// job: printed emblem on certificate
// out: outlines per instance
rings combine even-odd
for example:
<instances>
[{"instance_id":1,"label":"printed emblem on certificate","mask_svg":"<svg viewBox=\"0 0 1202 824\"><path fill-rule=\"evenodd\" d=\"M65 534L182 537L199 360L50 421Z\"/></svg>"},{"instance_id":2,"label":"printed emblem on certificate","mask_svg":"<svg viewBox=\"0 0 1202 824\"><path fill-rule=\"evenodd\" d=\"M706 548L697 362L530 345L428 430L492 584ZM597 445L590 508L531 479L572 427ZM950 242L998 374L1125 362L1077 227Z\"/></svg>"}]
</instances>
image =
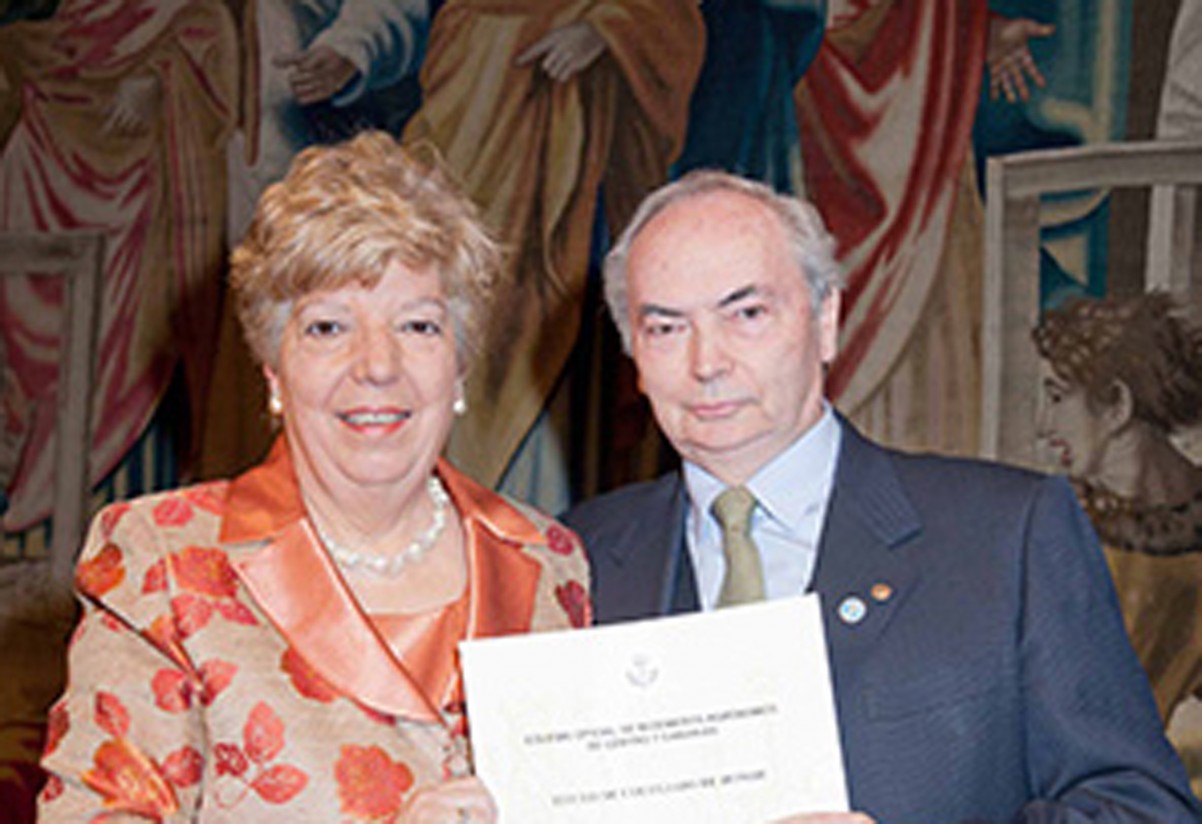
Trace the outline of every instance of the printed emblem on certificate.
<instances>
[{"instance_id":1,"label":"printed emblem on certificate","mask_svg":"<svg viewBox=\"0 0 1202 824\"><path fill-rule=\"evenodd\" d=\"M460 645L476 771L496 798L503 822L611 822L615 821L764 822L800 812L845 812L848 804L818 596L805 596L701 613L582 630L467 641Z\"/></svg>"}]
</instances>

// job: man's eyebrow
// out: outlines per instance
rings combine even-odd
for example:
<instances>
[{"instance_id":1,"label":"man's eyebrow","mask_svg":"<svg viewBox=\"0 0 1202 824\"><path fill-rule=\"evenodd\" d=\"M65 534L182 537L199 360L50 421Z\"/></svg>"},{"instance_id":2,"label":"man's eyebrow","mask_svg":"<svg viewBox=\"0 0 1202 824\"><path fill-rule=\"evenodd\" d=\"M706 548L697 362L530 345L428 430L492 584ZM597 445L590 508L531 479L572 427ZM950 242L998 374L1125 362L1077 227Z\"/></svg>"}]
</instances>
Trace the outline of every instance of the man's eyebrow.
<instances>
[{"instance_id":1,"label":"man's eyebrow","mask_svg":"<svg viewBox=\"0 0 1202 824\"><path fill-rule=\"evenodd\" d=\"M757 284L749 284L732 291L718 301L715 308L722 309L737 303L747 298L760 294L763 290ZM643 303L638 310L638 314L641 319L651 316L678 318L684 317L686 312L680 309L653 303Z\"/></svg>"},{"instance_id":2,"label":"man's eyebrow","mask_svg":"<svg viewBox=\"0 0 1202 824\"><path fill-rule=\"evenodd\" d=\"M640 319L652 316L664 316L676 318L684 317L685 312L681 310L652 303L645 303L640 306L638 313Z\"/></svg>"},{"instance_id":3,"label":"man's eyebrow","mask_svg":"<svg viewBox=\"0 0 1202 824\"><path fill-rule=\"evenodd\" d=\"M716 307L720 309L725 308L742 300L760 293L760 288L754 284L749 284L729 293L720 300Z\"/></svg>"}]
</instances>

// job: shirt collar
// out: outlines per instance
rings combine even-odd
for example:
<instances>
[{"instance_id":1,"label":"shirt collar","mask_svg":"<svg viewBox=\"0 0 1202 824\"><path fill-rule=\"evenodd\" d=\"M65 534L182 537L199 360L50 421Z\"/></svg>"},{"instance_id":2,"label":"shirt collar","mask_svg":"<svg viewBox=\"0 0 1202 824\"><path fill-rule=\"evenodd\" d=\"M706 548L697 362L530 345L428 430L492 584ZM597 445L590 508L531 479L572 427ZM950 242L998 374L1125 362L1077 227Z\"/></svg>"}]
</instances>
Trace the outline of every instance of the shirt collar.
<instances>
[{"instance_id":1,"label":"shirt collar","mask_svg":"<svg viewBox=\"0 0 1202 824\"><path fill-rule=\"evenodd\" d=\"M829 495L841 438L841 431L829 404L824 401L822 413L818 421L782 452L759 470L745 485L755 496L765 516L778 522L791 532L799 530L814 504L825 505ZM714 520L709 510L715 498L726 488L726 484L699 466L685 461L684 474L695 521L698 525Z\"/></svg>"}]
</instances>

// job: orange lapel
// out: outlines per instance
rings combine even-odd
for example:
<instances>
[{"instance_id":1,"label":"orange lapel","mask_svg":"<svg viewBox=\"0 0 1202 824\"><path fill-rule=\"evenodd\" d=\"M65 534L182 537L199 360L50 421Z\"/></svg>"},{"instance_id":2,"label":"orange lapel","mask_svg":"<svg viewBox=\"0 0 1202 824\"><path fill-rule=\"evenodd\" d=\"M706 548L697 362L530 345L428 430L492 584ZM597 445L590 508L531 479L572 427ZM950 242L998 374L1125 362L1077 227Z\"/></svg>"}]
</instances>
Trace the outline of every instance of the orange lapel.
<instances>
[{"instance_id":1,"label":"orange lapel","mask_svg":"<svg viewBox=\"0 0 1202 824\"><path fill-rule=\"evenodd\" d=\"M442 721L441 717L375 629L309 528L285 437L278 438L265 462L230 483L220 540L228 549L234 569L261 609L291 645L319 675L344 694L381 712L428 721ZM252 544L243 548L230 544Z\"/></svg>"},{"instance_id":2,"label":"orange lapel","mask_svg":"<svg viewBox=\"0 0 1202 824\"><path fill-rule=\"evenodd\" d=\"M429 721L442 721L441 715L374 627L313 534L307 520L285 439L280 437L264 463L231 482L220 541L229 548L232 565L254 599L296 651L330 684L346 695L381 712ZM541 566L522 551L523 544L544 542L542 534L519 510L441 460L437 469L463 522L469 562L469 614L466 636L473 639L529 631ZM261 544L242 548L229 544Z\"/></svg>"},{"instance_id":3,"label":"orange lapel","mask_svg":"<svg viewBox=\"0 0 1202 824\"><path fill-rule=\"evenodd\" d=\"M234 567L259 605L298 653L327 681L341 692L381 712L427 721L441 721L441 716L377 632L337 572L332 561L319 546L305 519L288 526L263 548L235 560Z\"/></svg>"},{"instance_id":4,"label":"orange lapel","mask_svg":"<svg viewBox=\"0 0 1202 824\"><path fill-rule=\"evenodd\" d=\"M521 550L524 544L541 543L545 540L535 526L520 512L497 494L483 487L444 461L439 461L438 471L463 521L468 549L472 603L466 637L487 637L529 631L540 570L540 565Z\"/></svg>"}]
</instances>

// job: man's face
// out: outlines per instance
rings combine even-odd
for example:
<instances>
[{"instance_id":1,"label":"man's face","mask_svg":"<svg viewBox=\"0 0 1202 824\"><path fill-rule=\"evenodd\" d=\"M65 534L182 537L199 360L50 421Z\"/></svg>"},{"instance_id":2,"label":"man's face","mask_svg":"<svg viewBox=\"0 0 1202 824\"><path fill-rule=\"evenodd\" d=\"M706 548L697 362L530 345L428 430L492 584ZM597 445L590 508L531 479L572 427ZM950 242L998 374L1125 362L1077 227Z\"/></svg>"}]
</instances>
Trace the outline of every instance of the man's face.
<instances>
[{"instance_id":1,"label":"man's face","mask_svg":"<svg viewBox=\"0 0 1202 824\"><path fill-rule=\"evenodd\" d=\"M737 192L713 192L673 204L646 225L631 245L627 272L632 354L638 368L641 388L650 401L660 427L682 456L730 484L742 483L792 443L821 417L824 366L836 353L838 293L828 295L815 318L807 284L795 261L778 218L759 203Z\"/></svg>"}]
</instances>

